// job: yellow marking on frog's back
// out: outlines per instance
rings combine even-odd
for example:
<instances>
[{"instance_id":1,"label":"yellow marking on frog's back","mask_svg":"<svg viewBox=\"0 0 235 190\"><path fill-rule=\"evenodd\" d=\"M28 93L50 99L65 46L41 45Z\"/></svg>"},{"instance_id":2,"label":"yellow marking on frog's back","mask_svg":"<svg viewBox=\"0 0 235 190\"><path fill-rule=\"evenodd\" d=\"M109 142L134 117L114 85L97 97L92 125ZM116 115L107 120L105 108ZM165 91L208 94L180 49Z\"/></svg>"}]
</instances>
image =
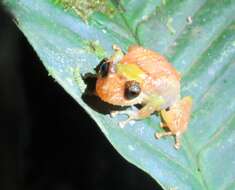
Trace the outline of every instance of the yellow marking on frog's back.
<instances>
[{"instance_id":1,"label":"yellow marking on frog's back","mask_svg":"<svg viewBox=\"0 0 235 190\"><path fill-rule=\"evenodd\" d=\"M139 68L136 64L127 64L119 63L116 65L117 73L123 76L129 80L132 80L142 83L146 76L145 72Z\"/></svg>"}]
</instances>

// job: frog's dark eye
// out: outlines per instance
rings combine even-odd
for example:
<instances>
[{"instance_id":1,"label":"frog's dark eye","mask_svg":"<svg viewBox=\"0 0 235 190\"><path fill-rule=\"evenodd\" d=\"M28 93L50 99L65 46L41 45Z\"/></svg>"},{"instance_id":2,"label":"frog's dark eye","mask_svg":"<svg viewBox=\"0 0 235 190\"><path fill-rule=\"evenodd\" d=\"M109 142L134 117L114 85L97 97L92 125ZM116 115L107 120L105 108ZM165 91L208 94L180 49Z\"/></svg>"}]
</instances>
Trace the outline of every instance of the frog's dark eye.
<instances>
[{"instance_id":1,"label":"frog's dark eye","mask_svg":"<svg viewBox=\"0 0 235 190\"><path fill-rule=\"evenodd\" d=\"M134 81L127 81L125 84L125 89L124 94L126 99L130 100L135 98L139 95L141 91L140 84L138 82Z\"/></svg>"},{"instance_id":2,"label":"frog's dark eye","mask_svg":"<svg viewBox=\"0 0 235 190\"><path fill-rule=\"evenodd\" d=\"M109 61L107 58L104 58L99 64L96 69L96 70L98 77L104 78L105 77L108 75L110 62Z\"/></svg>"}]
</instances>

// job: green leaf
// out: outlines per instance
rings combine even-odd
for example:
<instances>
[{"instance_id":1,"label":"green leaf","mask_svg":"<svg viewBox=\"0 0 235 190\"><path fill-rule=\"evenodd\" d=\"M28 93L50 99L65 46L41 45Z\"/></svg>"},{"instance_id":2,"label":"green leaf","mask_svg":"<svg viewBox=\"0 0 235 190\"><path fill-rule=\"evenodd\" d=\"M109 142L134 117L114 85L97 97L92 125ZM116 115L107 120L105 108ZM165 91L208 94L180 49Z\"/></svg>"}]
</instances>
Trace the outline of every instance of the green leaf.
<instances>
[{"instance_id":1,"label":"green leaf","mask_svg":"<svg viewBox=\"0 0 235 190\"><path fill-rule=\"evenodd\" d=\"M103 6L111 6L101 9L96 7L88 13L82 8L79 9L70 5L63 7L63 0L59 1L41 0L37 1L27 0L4 0L5 4L14 15L18 26L22 31L36 51L49 72L80 105L91 115L110 142L123 157L152 176L165 189L175 188L181 190L193 189L198 190L210 189L217 190L230 190L235 189L235 58L235 0L133 0L111 1L107 4L102 0ZM149 118L122 129L117 126L117 122L124 117L112 119L108 116L97 112L80 98L86 86L78 73L91 73L102 57L106 55L110 56L113 52L111 46L116 44L125 50L132 44L139 44L145 47L158 51L169 58L172 63L183 75L182 84L182 95L192 95L194 100L194 105L192 117L189 128L182 140L182 148L178 151L173 148L174 138L167 138L159 140L154 139L154 133L159 130L159 118L154 115Z\"/></svg>"}]
</instances>

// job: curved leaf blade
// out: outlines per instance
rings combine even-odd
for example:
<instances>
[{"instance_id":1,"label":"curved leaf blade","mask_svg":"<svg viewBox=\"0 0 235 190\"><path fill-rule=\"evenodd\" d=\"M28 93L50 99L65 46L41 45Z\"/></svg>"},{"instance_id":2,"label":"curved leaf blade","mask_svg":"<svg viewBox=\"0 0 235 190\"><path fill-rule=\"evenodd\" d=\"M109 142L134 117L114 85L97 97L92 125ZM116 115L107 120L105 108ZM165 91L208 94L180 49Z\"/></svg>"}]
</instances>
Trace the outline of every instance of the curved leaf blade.
<instances>
[{"instance_id":1,"label":"curved leaf blade","mask_svg":"<svg viewBox=\"0 0 235 190\"><path fill-rule=\"evenodd\" d=\"M234 126L235 122L235 90L234 86L235 80L234 74L235 70L235 0L200 0L196 1L190 0L162 1L122 0L120 5L124 10L111 18L105 14L94 13L86 24L73 11L67 11L48 0L35 1L25 0L4 0L6 4L14 14L19 27L24 33L51 74L80 105L92 116L111 143L126 159L148 173L166 189L172 188L185 189L235 189L235 158L234 154L235 140ZM117 44L126 50L128 45L139 43L144 46L158 51L167 56L177 69L183 73L182 86L182 95L192 95L194 99L194 110L189 129L183 138L183 148L177 152L172 146L174 139L168 138L156 141L154 134L159 128L159 118L154 116L121 130L117 125L117 121L124 118L109 119L110 117L96 112L80 99L84 86L75 71L79 70L83 74L92 71L99 61L100 57L100 51L105 50L102 54L112 55L111 45ZM224 174L223 178L220 178L222 170Z\"/></svg>"}]
</instances>

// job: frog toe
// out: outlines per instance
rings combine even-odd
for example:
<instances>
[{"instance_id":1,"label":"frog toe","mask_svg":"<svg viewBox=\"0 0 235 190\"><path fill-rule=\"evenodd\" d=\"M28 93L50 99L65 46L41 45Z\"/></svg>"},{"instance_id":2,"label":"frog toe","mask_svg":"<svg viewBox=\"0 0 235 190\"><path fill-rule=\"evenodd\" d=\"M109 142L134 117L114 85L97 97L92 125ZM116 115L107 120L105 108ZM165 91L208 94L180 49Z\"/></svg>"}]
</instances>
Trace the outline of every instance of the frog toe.
<instances>
[{"instance_id":1,"label":"frog toe","mask_svg":"<svg viewBox=\"0 0 235 190\"><path fill-rule=\"evenodd\" d=\"M165 136L171 136L174 134L170 131L166 132L156 132L155 135L156 138L159 139Z\"/></svg>"},{"instance_id":2,"label":"frog toe","mask_svg":"<svg viewBox=\"0 0 235 190\"><path fill-rule=\"evenodd\" d=\"M120 111L112 111L111 110L110 115L112 118L117 116L118 115L122 115L120 114L125 115L126 115L130 117L130 115L132 115L133 114L131 110L124 110Z\"/></svg>"},{"instance_id":3,"label":"frog toe","mask_svg":"<svg viewBox=\"0 0 235 190\"><path fill-rule=\"evenodd\" d=\"M179 144L181 143L175 143L174 147L178 150L179 150L181 145Z\"/></svg>"},{"instance_id":4,"label":"frog toe","mask_svg":"<svg viewBox=\"0 0 235 190\"><path fill-rule=\"evenodd\" d=\"M124 128L132 119L130 118L126 119L128 120L120 121L118 124L120 128Z\"/></svg>"}]
</instances>

